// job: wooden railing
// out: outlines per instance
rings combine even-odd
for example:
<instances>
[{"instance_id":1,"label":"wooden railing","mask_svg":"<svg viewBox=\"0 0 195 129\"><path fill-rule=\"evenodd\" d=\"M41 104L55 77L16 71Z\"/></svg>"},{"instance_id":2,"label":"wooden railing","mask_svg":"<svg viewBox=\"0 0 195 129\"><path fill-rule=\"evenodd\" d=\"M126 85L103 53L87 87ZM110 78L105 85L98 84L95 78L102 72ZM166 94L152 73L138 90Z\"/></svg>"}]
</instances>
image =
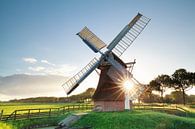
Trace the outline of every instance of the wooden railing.
<instances>
[{"instance_id":1,"label":"wooden railing","mask_svg":"<svg viewBox=\"0 0 195 129\"><path fill-rule=\"evenodd\" d=\"M173 115L175 110L176 111L178 112L176 113L180 113L177 115L182 116L186 116L186 117L191 115L194 113L192 113L188 110L182 106L181 105L173 104L134 104L133 107L133 109L149 110L158 111L165 112L169 112L171 115L171 111L170 113L171 110Z\"/></svg>"},{"instance_id":2,"label":"wooden railing","mask_svg":"<svg viewBox=\"0 0 195 129\"><path fill-rule=\"evenodd\" d=\"M44 108L30 109L26 109L16 110L9 115L3 115L3 111L0 112L0 120L3 121L11 120L26 119L36 118L49 117L57 116L62 115L70 111L85 110L91 110L95 106L87 104L85 105L81 104L83 105L67 105L62 107L56 108ZM173 105L159 104L134 104L132 108L134 109L143 110L148 110L161 111L165 111L166 109L170 111L171 110L177 110L184 113L181 114L183 114L186 116L187 116L191 113L189 111L182 107L177 105Z\"/></svg>"},{"instance_id":3,"label":"wooden railing","mask_svg":"<svg viewBox=\"0 0 195 129\"><path fill-rule=\"evenodd\" d=\"M50 117L62 115L70 111L85 110L89 110L93 108L93 105L85 104L87 105L69 105L57 108L44 108L30 109L26 109L16 110L9 115L3 115L3 111L1 111L0 118L1 121L14 120L23 119L27 119L43 117Z\"/></svg>"}]
</instances>

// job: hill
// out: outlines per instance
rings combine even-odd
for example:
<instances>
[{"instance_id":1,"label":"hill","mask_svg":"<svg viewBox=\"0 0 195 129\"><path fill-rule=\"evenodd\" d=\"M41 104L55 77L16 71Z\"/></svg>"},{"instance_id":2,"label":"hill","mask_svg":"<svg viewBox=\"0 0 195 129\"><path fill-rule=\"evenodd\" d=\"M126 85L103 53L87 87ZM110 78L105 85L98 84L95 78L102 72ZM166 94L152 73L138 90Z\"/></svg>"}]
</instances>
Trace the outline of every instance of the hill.
<instances>
[{"instance_id":1,"label":"hill","mask_svg":"<svg viewBox=\"0 0 195 129\"><path fill-rule=\"evenodd\" d=\"M64 92L62 87L61 86L67 79L67 77L54 75L32 75L20 74L17 74L9 76L1 77L0 78L0 99L3 100L15 99L31 97L40 96L55 96L56 94L58 95L62 93L64 96Z\"/></svg>"},{"instance_id":2,"label":"hill","mask_svg":"<svg viewBox=\"0 0 195 129\"><path fill-rule=\"evenodd\" d=\"M155 112L149 111L138 111L134 110L136 111L126 112L92 112L80 119L74 126L84 127L85 126L91 126L95 129L195 129L195 119L193 118L188 118L171 115L164 113Z\"/></svg>"}]
</instances>

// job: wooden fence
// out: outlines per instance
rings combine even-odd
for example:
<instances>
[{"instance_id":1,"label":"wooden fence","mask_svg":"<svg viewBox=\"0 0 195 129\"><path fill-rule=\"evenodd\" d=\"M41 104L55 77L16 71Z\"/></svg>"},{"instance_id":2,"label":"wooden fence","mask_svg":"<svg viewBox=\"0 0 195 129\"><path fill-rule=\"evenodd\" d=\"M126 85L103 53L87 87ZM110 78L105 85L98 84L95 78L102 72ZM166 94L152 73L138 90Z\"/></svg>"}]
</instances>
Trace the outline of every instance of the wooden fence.
<instances>
[{"instance_id":1,"label":"wooden fence","mask_svg":"<svg viewBox=\"0 0 195 129\"><path fill-rule=\"evenodd\" d=\"M133 107L133 109L144 110L151 110L155 111L166 112L170 114L175 114L176 116L176 114L180 116L184 116L187 117L192 115L192 113L184 107L180 105L174 104L134 104ZM176 111L178 112L175 112Z\"/></svg>"},{"instance_id":2,"label":"wooden fence","mask_svg":"<svg viewBox=\"0 0 195 129\"><path fill-rule=\"evenodd\" d=\"M84 105L69 105L57 108L46 108L30 109L26 109L16 110L9 115L3 115L3 110L1 111L0 118L1 121L13 120L26 119L45 117L50 117L62 115L70 111L87 110L89 110L93 108L93 105L89 105L88 104Z\"/></svg>"},{"instance_id":3,"label":"wooden fence","mask_svg":"<svg viewBox=\"0 0 195 129\"><path fill-rule=\"evenodd\" d=\"M133 109L174 109L179 110L184 112L188 112L189 111L184 108L178 105L174 104L134 104L133 107Z\"/></svg>"},{"instance_id":4,"label":"wooden fence","mask_svg":"<svg viewBox=\"0 0 195 129\"><path fill-rule=\"evenodd\" d=\"M36 118L49 117L57 116L62 115L70 111L85 110L91 110L95 106L87 104L85 105L81 104L83 105L69 105L57 108L46 108L30 109L26 109L16 110L12 113L9 115L3 115L3 109L0 113L0 120L3 121L11 120L26 119ZM170 111L171 110L176 110L182 112L187 116L189 112L189 111L184 108L180 107L182 106L174 105L156 104L134 104L133 107L133 109L150 110L161 111L165 111L166 109Z\"/></svg>"}]
</instances>

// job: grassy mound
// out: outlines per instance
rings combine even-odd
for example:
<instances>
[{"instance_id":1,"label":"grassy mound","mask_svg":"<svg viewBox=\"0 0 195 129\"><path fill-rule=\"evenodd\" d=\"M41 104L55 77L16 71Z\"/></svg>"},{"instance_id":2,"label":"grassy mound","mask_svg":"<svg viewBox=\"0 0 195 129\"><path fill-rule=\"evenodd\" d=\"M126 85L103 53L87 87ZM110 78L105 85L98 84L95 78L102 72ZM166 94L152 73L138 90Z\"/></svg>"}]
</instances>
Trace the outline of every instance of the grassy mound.
<instances>
[{"instance_id":1,"label":"grassy mound","mask_svg":"<svg viewBox=\"0 0 195 129\"><path fill-rule=\"evenodd\" d=\"M85 126L91 126L95 129L195 129L195 118L186 118L173 115L171 115L164 113L148 111L143 110L145 111L141 111L121 112L91 112L89 115L85 116L77 122L74 126L82 127Z\"/></svg>"},{"instance_id":2,"label":"grassy mound","mask_svg":"<svg viewBox=\"0 0 195 129\"><path fill-rule=\"evenodd\" d=\"M65 118L68 114L64 114L66 115L62 115L57 117L47 117L43 118L29 119L20 120L5 122L0 122L0 129L18 129L25 128L27 129L39 127L50 126L58 125L56 124L58 123Z\"/></svg>"}]
</instances>

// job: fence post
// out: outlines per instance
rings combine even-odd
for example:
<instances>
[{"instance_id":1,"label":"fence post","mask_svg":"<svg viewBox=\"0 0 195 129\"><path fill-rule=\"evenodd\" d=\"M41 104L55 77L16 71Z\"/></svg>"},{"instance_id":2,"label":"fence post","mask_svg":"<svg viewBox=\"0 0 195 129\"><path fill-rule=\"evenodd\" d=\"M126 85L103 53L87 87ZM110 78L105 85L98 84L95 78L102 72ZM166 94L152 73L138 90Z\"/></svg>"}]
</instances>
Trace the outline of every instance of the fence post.
<instances>
[{"instance_id":1,"label":"fence post","mask_svg":"<svg viewBox=\"0 0 195 129\"><path fill-rule=\"evenodd\" d=\"M49 118L51 115L51 107L49 110Z\"/></svg>"},{"instance_id":2,"label":"fence post","mask_svg":"<svg viewBox=\"0 0 195 129\"><path fill-rule=\"evenodd\" d=\"M65 112L65 105L63 108L63 115Z\"/></svg>"},{"instance_id":3,"label":"fence post","mask_svg":"<svg viewBox=\"0 0 195 129\"><path fill-rule=\"evenodd\" d=\"M58 113L56 114L60 115L60 108L58 108Z\"/></svg>"},{"instance_id":4,"label":"fence post","mask_svg":"<svg viewBox=\"0 0 195 129\"><path fill-rule=\"evenodd\" d=\"M30 119L30 109L28 109L28 114L27 118Z\"/></svg>"},{"instance_id":5,"label":"fence post","mask_svg":"<svg viewBox=\"0 0 195 129\"><path fill-rule=\"evenodd\" d=\"M15 110L14 115L14 120L16 120L17 110Z\"/></svg>"},{"instance_id":6,"label":"fence post","mask_svg":"<svg viewBox=\"0 0 195 129\"><path fill-rule=\"evenodd\" d=\"M3 114L3 110L1 110L0 117L0 121L2 118Z\"/></svg>"},{"instance_id":7,"label":"fence post","mask_svg":"<svg viewBox=\"0 0 195 129\"><path fill-rule=\"evenodd\" d=\"M40 108L39 111L38 116L40 116Z\"/></svg>"}]
</instances>

